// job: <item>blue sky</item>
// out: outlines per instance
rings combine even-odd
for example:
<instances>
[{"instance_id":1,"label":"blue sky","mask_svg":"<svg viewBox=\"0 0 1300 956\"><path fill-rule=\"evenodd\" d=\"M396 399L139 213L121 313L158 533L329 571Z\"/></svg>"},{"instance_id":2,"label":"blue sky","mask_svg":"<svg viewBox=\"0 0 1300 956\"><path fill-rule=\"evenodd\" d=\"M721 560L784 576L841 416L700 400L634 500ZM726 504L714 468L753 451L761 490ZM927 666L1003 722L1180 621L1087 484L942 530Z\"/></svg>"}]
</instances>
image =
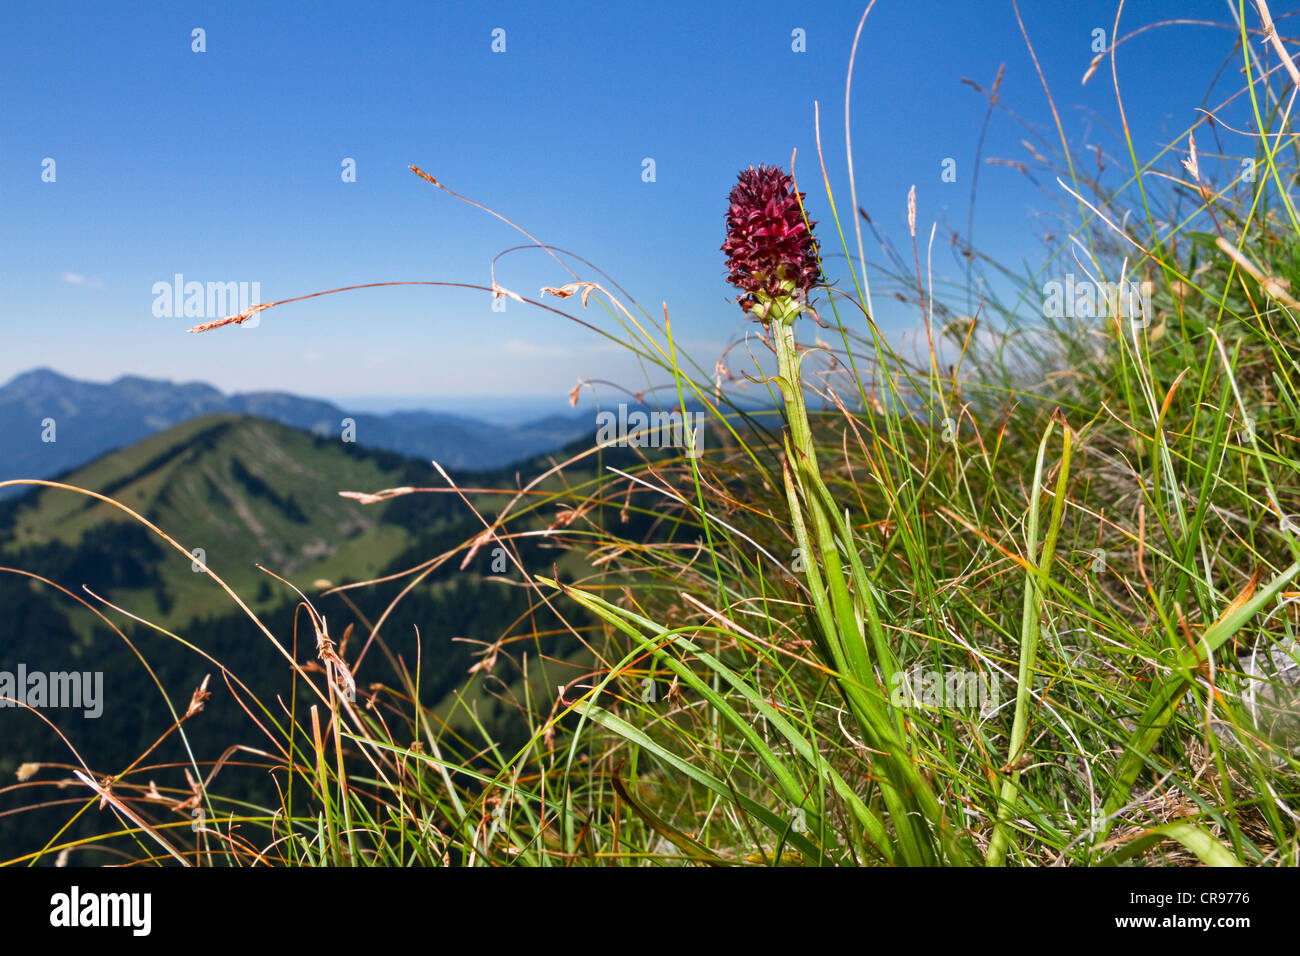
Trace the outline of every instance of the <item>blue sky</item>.
<instances>
[{"instance_id":1,"label":"blue sky","mask_svg":"<svg viewBox=\"0 0 1300 956\"><path fill-rule=\"evenodd\" d=\"M844 75L862 3L393 3L51 4L7 1L0 13L0 382L35 365L102 382L124 374L210 382L226 390L280 389L332 398L367 396L470 408L488 396L560 402L579 378L612 379L639 389L647 379L623 353L570 322L514 303L495 313L484 293L418 287L353 292L274 309L256 327L186 335L187 319L153 315L154 285L160 281L257 282L266 301L357 283L405 280L487 283L493 256L525 240L492 216L451 199L406 171L412 162L550 242L588 257L655 312L666 300L682 343L706 366L748 326L723 278L721 244L726 195L738 170L752 163L788 163L793 148L812 216L830 225L813 134L813 101L821 101L823 146L841 210L849 209L844 140ZM880 0L867 22L855 70L852 118L859 202L898 244L906 241L905 196L917 184L920 222L966 223L975 146L987 103L960 80L988 85L1004 61L1003 103L1053 138L1046 102L1008 1ZM1190 125L1234 39L1228 30L1186 26L1148 32L1120 49L1120 81L1138 152L1148 156ZM1116 149L1117 110L1108 67L1081 87L1095 27L1111 32L1114 3L1024 0L1022 14L1072 141ZM1034 213L1051 202L1009 166L981 168L975 243L1006 260L1042 258L1032 230ZM497 281L530 297L567 277L545 254L529 250L500 261ZM1131 2L1120 32L1170 16L1226 20L1223 2ZM984 155L1027 161L1025 128L998 112ZM883 327L901 333L916 317L877 302ZM956 159L957 182L941 182L943 159ZM791 50L795 28L806 31L806 53ZM205 30L206 53L192 51L194 28ZM355 160L356 182L342 181L343 160ZM55 160L55 182L42 182L44 159ZM505 30L505 53L491 50L497 28ZM655 181L643 181L644 159L654 159Z\"/></svg>"}]
</instances>

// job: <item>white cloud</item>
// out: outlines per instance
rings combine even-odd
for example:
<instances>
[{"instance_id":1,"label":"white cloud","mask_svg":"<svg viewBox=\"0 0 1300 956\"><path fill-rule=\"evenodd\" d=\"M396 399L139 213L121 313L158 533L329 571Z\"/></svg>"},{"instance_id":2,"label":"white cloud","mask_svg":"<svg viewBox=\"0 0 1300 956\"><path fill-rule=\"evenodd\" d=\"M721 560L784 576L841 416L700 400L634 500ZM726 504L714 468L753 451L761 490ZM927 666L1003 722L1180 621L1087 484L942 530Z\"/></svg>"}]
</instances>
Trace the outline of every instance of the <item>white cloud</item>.
<instances>
[{"instance_id":1,"label":"white cloud","mask_svg":"<svg viewBox=\"0 0 1300 956\"><path fill-rule=\"evenodd\" d=\"M91 278L81 274L69 272L65 272L62 277L62 281L67 284L93 289L102 289L103 285L99 280Z\"/></svg>"}]
</instances>

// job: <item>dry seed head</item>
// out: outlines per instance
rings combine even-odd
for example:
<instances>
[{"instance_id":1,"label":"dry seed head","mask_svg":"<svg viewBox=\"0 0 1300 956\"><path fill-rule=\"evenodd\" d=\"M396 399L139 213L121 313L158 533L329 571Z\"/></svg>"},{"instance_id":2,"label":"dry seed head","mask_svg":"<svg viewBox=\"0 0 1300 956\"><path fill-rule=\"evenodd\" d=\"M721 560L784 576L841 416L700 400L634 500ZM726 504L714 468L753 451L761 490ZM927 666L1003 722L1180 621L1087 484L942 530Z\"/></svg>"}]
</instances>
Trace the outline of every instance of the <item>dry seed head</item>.
<instances>
[{"instance_id":1,"label":"dry seed head","mask_svg":"<svg viewBox=\"0 0 1300 956\"><path fill-rule=\"evenodd\" d=\"M1199 165L1194 136L1195 135L1189 131L1189 156L1182 161L1184 166L1196 182L1200 185Z\"/></svg>"},{"instance_id":2,"label":"dry seed head","mask_svg":"<svg viewBox=\"0 0 1300 956\"><path fill-rule=\"evenodd\" d=\"M1081 85L1086 85L1088 81L1092 76L1106 55L1106 50L1094 56L1081 80Z\"/></svg>"}]
</instances>

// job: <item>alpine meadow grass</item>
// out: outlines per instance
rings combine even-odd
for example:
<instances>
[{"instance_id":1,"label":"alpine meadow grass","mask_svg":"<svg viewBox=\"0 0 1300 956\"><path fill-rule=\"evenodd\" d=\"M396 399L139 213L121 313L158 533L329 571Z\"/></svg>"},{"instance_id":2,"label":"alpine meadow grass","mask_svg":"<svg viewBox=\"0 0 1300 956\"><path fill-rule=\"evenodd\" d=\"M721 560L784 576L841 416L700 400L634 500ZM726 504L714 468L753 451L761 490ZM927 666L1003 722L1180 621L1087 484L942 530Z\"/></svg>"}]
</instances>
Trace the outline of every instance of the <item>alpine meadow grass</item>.
<instances>
[{"instance_id":1,"label":"alpine meadow grass","mask_svg":"<svg viewBox=\"0 0 1300 956\"><path fill-rule=\"evenodd\" d=\"M260 631L285 654L291 681L281 702L259 699L219 662L187 707L150 705L168 735L199 719L208 693L234 693L263 741L183 767L189 786L159 793L140 767L93 769L93 753L58 771L81 780L79 815L101 801L118 815L101 839L138 858L191 865L750 866L925 866L1294 865L1300 861L1300 364L1300 220L1291 198L1300 160L1291 125L1298 72L1263 6L1239 3L1235 53L1257 133L1224 130L1212 108L1151 157L1123 122L1118 149L1131 163L1118 187L1090 171L1060 128L1037 143L1039 180L1069 223L1051 239L1039 271L1013 272L951 235L968 263L964 284L936 283L924 187L897 201L907 212L911 256L869 260L853 186L835 191L825 156L745 169L717 208L727 216L722 250L699 250L736 285L743 337L723 357L685 355L670 305L647 310L592 264L520 233L555 260L558 282L533 299L496 283L374 283L466 286L536 307L541 321L572 320L637 355L649 384L626 393L668 415L703 415L696 439L594 442L505 488L440 488L344 489L361 507L398 498L450 494L479 522L472 537L412 568L389 610L432 572L498 548L529 595L530 611L485 646L450 710L421 703L421 672L437 664L423 636L414 660L380 619L328 625L314 605L356 591L328 586L302 601L303 640L317 659L304 666L298 636ZM218 768L227 761L268 771L276 790L262 804L223 796ZM908 302L922 343L912 355L876 326L872 296ZM499 740L480 717L489 700L516 715L519 740ZM800 188L821 179L832 218L810 222ZM383 655L403 678L395 687L367 680L364 657ZM216 331L293 300L261 305L194 331ZM21 862L45 861L75 845L56 836ZM1096 60L1087 82L1104 82L1123 44ZM181 537L134 517L190 561ZM555 558L542 565L526 547L541 541ZM870 166L849 149L848 168L861 178ZM473 205L418 168L425 183ZM594 380L578 388L625 395Z\"/></svg>"}]
</instances>

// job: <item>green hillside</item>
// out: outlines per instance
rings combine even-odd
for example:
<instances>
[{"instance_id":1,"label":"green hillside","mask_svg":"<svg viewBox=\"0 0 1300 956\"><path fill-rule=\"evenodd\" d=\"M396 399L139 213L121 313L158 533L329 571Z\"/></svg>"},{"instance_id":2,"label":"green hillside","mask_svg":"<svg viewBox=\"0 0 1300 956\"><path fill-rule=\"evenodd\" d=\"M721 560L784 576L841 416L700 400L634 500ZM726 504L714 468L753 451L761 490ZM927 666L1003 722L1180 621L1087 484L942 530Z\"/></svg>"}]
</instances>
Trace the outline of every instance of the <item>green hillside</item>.
<instances>
[{"instance_id":1,"label":"green hillside","mask_svg":"<svg viewBox=\"0 0 1300 956\"><path fill-rule=\"evenodd\" d=\"M200 549L208 567L248 599L257 607L278 600L283 586L263 587L255 565L261 564L307 590L315 579L364 579L374 575L410 542L409 531L381 521L385 505L365 506L339 495L340 490L372 491L408 482L417 466L394 455L375 454L259 419L221 415L201 417L104 457L62 479L66 483L109 496L145 517L192 552ZM65 492L45 490L18 508L9 523L0 553L8 560L23 552L59 544L77 548L91 532L103 535L108 527L139 526L128 514L110 505ZM158 582L147 588L118 587L103 596L144 617L168 627L228 608L229 600L189 559L159 543Z\"/></svg>"},{"instance_id":2,"label":"green hillside","mask_svg":"<svg viewBox=\"0 0 1300 956\"><path fill-rule=\"evenodd\" d=\"M514 637L529 658L529 692L549 691L582 670L583 645L536 604L513 563L503 571L486 548L463 570L459 558L428 575L390 611L412 567L469 542L483 525L455 494L414 494L368 505L339 495L341 491L373 492L394 487L446 487L431 465L338 442L247 416L206 416L112 453L62 478L64 483L106 495L137 512L190 551L202 548L207 566L234 589L285 648L302 664L317 658L315 638L293 590L257 570L258 563L303 589L338 639L350 623L357 635L342 653L353 662L373 623L388 611L376 645L356 675L361 688L403 686L394 661L419 672L420 697L455 736L477 737L479 722L504 743L522 743L522 724L508 700L524 683L513 652L484 672L470 674L487 644ZM184 729L197 760L212 763L234 743L265 748L266 739L223 685L220 669L189 646L96 602L86 589L214 657L264 702L293 700L290 666L269 639L193 561L120 509L69 490L39 489L0 507L0 670L102 672L105 686L102 717L50 709L42 711L97 773L118 774L156 741L172 721L163 691L179 711L206 675L212 674L213 700ZM65 743L29 711L4 708L0 713L0 781L11 781L22 763L74 763ZM524 568L572 579L583 574L581 560L535 535L516 544ZM180 768L188 756L174 734L148 758L159 784L185 785ZM466 487L509 488L546 467L541 459L512 469L455 476ZM0 855L32 841L9 828L7 810L31 805L31 795L0 788ZM264 777L227 768L222 778L249 799L275 800ZM58 805L46 811L23 809L21 820L55 832L69 817ZM484 517L494 516L506 497L479 493L471 500ZM122 634L76 600L31 576L44 578L95 606ZM390 581L333 594L325 586L393 577ZM527 522L536 527L555 518L543 503ZM299 687L298 704L316 702Z\"/></svg>"}]
</instances>

